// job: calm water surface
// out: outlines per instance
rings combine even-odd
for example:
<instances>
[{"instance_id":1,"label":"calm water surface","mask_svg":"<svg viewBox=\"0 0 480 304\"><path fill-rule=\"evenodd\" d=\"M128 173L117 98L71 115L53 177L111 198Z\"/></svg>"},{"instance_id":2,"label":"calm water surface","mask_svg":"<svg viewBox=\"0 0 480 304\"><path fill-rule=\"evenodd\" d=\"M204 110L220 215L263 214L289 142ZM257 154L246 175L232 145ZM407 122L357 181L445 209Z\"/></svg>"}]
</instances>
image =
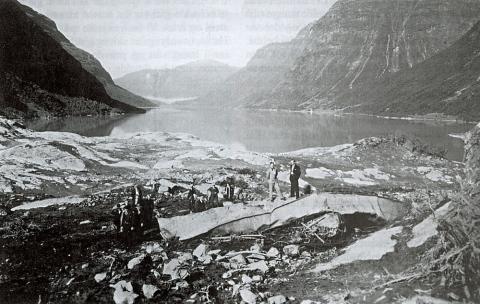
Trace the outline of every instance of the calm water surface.
<instances>
[{"instance_id":1,"label":"calm water surface","mask_svg":"<svg viewBox=\"0 0 480 304\"><path fill-rule=\"evenodd\" d=\"M73 132L88 136L105 136L131 132L161 131L172 132L183 132L195 135L202 139L259 152L285 152L308 147L329 146L347 143L351 143L363 138L373 136L384 136L392 134L415 137L436 146L445 148L450 159L459 160L463 159L463 141L459 139L450 137L449 134L464 133L474 126L470 124L415 121L386 119L357 115L312 114L306 113L241 110L220 110L179 108L175 106L151 110L145 114L111 118L88 117L84 118L71 118L55 120L40 120L29 122L27 126L39 131L64 131Z\"/></svg>"}]
</instances>

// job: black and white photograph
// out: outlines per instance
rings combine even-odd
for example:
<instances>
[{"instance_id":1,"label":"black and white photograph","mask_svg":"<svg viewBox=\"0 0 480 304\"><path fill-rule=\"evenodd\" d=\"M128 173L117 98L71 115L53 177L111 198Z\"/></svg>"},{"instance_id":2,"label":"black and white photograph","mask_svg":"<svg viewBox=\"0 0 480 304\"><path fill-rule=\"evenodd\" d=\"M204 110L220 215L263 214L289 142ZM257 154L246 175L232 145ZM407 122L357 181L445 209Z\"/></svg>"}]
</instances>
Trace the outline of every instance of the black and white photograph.
<instances>
[{"instance_id":1,"label":"black and white photograph","mask_svg":"<svg viewBox=\"0 0 480 304\"><path fill-rule=\"evenodd\" d=\"M145 303L335 304L415 304L480 303L480 0L0 0L0 304L139 304Z\"/></svg>"}]
</instances>

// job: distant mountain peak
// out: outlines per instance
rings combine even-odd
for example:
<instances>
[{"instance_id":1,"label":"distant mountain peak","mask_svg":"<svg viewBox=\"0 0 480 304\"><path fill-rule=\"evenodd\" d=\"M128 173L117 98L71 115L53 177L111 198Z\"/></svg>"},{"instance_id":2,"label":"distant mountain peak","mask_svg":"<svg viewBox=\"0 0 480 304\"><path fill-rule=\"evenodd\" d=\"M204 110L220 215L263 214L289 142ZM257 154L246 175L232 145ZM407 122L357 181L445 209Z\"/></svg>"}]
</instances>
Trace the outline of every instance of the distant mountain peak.
<instances>
[{"instance_id":1,"label":"distant mountain peak","mask_svg":"<svg viewBox=\"0 0 480 304\"><path fill-rule=\"evenodd\" d=\"M210 59L201 59L199 60L194 61L181 65L180 65L176 68L185 67L233 67L227 64L216 60Z\"/></svg>"},{"instance_id":2,"label":"distant mountain peak","mask_svg":"<svg viewBox=\"0 0 480 304\"><path fill-rule=\"evenodd\" d=\"M212 90L239 69L215 60L198 60L191 62L169 69L147 69L127 74L115 80L117 84L130 90L142 96L153 99L186 98L190 98L202 96Z\"/></svg>"}]
</instances>

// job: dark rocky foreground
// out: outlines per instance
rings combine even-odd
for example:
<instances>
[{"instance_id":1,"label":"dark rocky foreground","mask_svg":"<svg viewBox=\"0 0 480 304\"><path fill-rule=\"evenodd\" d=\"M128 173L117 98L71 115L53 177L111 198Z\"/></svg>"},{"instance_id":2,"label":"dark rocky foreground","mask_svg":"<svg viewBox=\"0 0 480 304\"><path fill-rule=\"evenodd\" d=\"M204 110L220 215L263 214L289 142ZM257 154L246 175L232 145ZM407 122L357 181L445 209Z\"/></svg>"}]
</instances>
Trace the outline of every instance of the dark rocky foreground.
<instances>
[{"instance_id":1,"label":"dark rocky foreground","mask_svg":"<svg viewBox=\"0 0 480 304\"><path fill-rule=\"evenodd\" d=\"M261 204L267 193L263 175L265 156L249 152L227 151L224 147L187 136L177 136L163 133L135 135L124 138L86 138L66 133L35 133L5 119L2 123L2 154L17 148L16 159L3 159L0 238L0 302L5 303L127 303L216 302L262 302L321 303L406 303L407 299L433 302L435 297L446 299L469 299L457 281L427 267L442 251L437 249L438 233L432 211L440 218L460 189L456 180L462 176L463 165L443 159L433 150L406 139L366 139L352 145L307 149L273 156L282 168L280 175L282 191L289 188L283 173L290 158L296 158L306 169L301 179L320 192L381 196L396 201L407 215L387 223L364 213L341 217L345 227L340 234L324 235L325 231L307 229L321 214L304 217L274 229L261 229L252 233L235 235L207 233L185 241L163 238L155 226L129 248L118 238L112 223L112 206L130 199L130 183L145 184L145 195L155 200L155 208L161 217L174 217L191 212L186 194L193 181L202 196L207 187L233 174L246 193L245 200L237 200L237 204ZM24 144L32 145L29 151L50 151L45 159L58 169L53 173L36 158L20 158ZM40 204L60 191L65 195L81 194L57 199L57 204L41 208L28 209L28 203ZM11 175L8 170L23 170L24 174ZM156 183L164 190L154 192ZM176 190L166 194L167 186Z\"/></svg>"}]
</instances>

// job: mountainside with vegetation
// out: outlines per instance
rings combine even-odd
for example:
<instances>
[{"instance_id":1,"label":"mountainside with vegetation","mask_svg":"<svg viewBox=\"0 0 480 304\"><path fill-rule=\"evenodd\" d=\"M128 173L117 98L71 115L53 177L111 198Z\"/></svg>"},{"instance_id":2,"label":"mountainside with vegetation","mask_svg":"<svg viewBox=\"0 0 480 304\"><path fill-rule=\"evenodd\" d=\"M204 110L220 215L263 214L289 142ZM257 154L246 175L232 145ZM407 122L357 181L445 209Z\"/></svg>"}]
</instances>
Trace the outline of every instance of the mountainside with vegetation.
<instances>
[{"instance_id":1,"label":"mountainside with vegetation","mask_svg":"<svg viewBox=\"0 0 480 304\"><path fill-rule=\"evenodd\" d=\"M480 116L480 23L479 21L469 32L451 46L412 68L396 73L373 85L368 87L368 89L358 88L347 93L337 99L335 106L358 112L371 113L384 116L409 115L425 115L434 113L456 117L466 120L478 121Z\"/></svg>"},{"instance_id":2,"label":"mountainside with vegetation","mask_svg":"<svg viewBox=\"0 0 480 304\"><path fill-rule=\"evenodd\" d=\"M218 105L230 104L234 106L284 109L339 108L336 103L338 97L358 88L363 88L366 92L370 86L378 81L404 70L409 70L451 45L478 21L480 13L480 2L471 0L339 0L323 17L307 26L290 42L269 45L257 52L248 65L229 78L224 84L203 101Z\"/></svg>"},{"instance_id":3,"label":"mountainside with vegetation","mask_svg":"<svg viewBox=\"0 0 480 304\"><path fill-rule=\"evenodd\" d=\"M100 114L106 114L112 112L142 112L144 111L127 103L138 98L126 90L116 90L110 76L93 56L73 46L57 29L53 21L14 0L0 0L0 27L2 28L0 38L0 79L2 90L2 112L7 115L32 117L39 116L54 116ZM113 89L116 93L108 93Z\"/></svg>"}]
</instances>

